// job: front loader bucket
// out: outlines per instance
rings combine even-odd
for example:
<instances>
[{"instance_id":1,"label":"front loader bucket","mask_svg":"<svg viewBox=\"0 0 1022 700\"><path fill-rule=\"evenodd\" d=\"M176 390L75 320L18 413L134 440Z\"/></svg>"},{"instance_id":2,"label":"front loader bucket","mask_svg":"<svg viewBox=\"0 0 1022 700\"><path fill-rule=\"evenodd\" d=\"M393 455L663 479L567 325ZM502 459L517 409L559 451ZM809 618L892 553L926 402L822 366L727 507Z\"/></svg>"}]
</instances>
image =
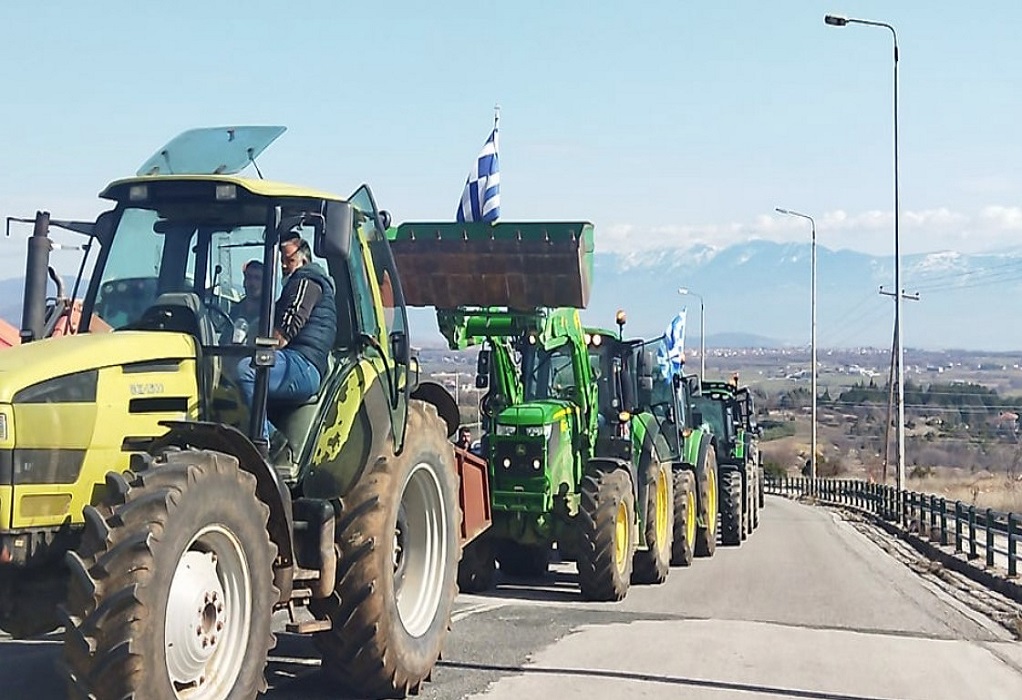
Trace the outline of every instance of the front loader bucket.
<instances>
[{"instance_id":1,"label":"front loader bucket","mask_svg":"<svg viewBox=\"0 0 1022 700\"><path fill-rule=\"evenodd\" d=\"M431 306L442 310L468 306L531 309L542 307L586 308L589 298L593 265L593 225L587 222L556 222L502 223L473 222L469 223L406 223L388 231L406 302L409 306Z\"/></svg>"}]
</instances>

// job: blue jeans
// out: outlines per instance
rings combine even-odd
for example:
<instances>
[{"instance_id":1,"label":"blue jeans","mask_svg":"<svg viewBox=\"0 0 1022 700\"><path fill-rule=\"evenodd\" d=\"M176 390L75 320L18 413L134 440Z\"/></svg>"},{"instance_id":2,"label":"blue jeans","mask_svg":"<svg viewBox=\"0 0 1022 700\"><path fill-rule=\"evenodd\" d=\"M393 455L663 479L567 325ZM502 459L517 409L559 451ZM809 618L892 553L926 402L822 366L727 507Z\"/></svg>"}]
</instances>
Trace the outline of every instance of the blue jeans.
<instances>
[{"instance_id":1,"label":"blue jeans","mask_svg":"<svg viewBox=\"0 0 1022 700\"><path fill-rule=\"evenodd\" d=\"M285 400L299 402L312 397L320 388L321 376L316 366L298 352L285 348L277 351L275 365L269 368L268 401ZM256 370L251 364L251 358L245 357L238 363L238 383L247 405L252 408ZM272 427L268 419L264 423L263 438L268 440Z\"/></svg>"}]
</instances>

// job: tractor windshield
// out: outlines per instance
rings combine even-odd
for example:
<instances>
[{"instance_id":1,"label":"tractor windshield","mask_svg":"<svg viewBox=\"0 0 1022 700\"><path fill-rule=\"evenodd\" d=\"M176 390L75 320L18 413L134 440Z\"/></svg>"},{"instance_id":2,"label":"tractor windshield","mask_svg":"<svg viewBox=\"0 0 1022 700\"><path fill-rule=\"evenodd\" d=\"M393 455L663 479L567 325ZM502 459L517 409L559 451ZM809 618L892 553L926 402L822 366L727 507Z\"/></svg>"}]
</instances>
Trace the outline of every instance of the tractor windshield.
<instances>
[{"instance_id":1,"label":"tractor windshield","mask_svg":"<svg viewBox=\"0 0 1022 700\"><path fill-rule=\"evenodd\" d=\"M729 428L730 424L726 419L725 410L726 406L724 402L705 397L694 397L693 402L693 406L695 410L701 412L703 419L710 427L713 433L725 440L731 440Z\"/></svg>"},{"instance_id":2,"label":"tractor windshield","mask_svg":"<svg viewBox=\"0 0 1022 700\"><path fill-rule=\"evenodd\" d=\"M250 325L258 313L258 285L249 284L251 294L257 298L246 300L245 269L254 261L253 269L262 270L267 205L248 203L244 205L216 203L201 205L179 205L171 207L129 206L120 210L116 226L94 273L88 301L93 321L97 319L114 329L123 329L139 322L143 314L161 295L171 293L190 293L195 295L213 325L218 342L231 342L230 325L244 311ZM301 232L310 241L312 230Z\"/></svg>"},{"instance_id":3,"label":"tractor windshield","mask_svg":"<svg viewBox=\"0 0 1022 700\"><path fill-rule=\"evenodd\" d=\"M551 349L542 348L534 345L528 345L523 357L524 380L524 401L551 399L571 400L575 395L575 374L573 364L571 343L565 343Z\"/></svg>"}]
</instances>

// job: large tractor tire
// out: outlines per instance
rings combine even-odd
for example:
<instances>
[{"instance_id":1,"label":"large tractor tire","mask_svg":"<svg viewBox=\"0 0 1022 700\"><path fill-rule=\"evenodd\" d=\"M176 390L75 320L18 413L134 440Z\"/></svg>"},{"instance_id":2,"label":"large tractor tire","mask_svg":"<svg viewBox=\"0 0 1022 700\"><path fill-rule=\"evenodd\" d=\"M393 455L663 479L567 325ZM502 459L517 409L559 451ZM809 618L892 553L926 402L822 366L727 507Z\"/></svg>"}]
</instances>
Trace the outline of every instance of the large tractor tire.
<instances>
[{"instance_id":1,"label":"large tractor tire","mask_svg":"<svg viewBox=\"0 0 1022 700\"><path fill-rule=\"evenodd\" d=\"M686 469L674 471L674 516L673 539L671 566L690 566L693 560L697 529L698 505L696 491L696 480L692 471Z\"/></svg>"},{"instance_id":2,"label":"large tractor tire","mask_svg":"<svg viewBox=\"0 0 1022 700\"><path fill-rule=\"evenodd\" d=\"M577 518L579 524L577 562L581 591L584 599L592 601L617 601L624 598L629 588L635 548L634 527L635 518L634 497L630 475L626 470L591 467L583 478L580 507Z\"/></svg>"},{"instance_id":3,"label":"large tractor tire","mask_svg":"<svg viewBox=\"0 0 1022 700\"><path fill-rule=\"evenodd\" d=\"M66 591L67 572L59 562L52 562L47 565L31 569L13 568L8 569L0 568L0 630L16 638L28 638L48 633L58 628L61 624L57 611L64 598Z\"/></svg>"},{"instance_id":4,"label":"large tractor tire","mask_svg":"<svg viewBox=\"0 0 1022 700\"><path fill-rule=\"evenodd\" d=\"M400 697L417 693L436 665L448 633L457 586L460 517L457 474L453 450L446 439L447 429L433 406L414 399L410 403L405 443L402 453L378 458L343 500L335 538L340 554L334 595L314 602L309 609L317 618L332 620L332 629L316 634L315 641L323 657L323 670L348 692L361 696Z\"/></svg>"},{"instance_id":5,"label":"large tractor tire","mask_svg":"<svg viewBox=\"0 0 1022 700\"><path fill-rule=\"evenodd\" d=\"M740 546L743 537L744 523L742 505L742 480L740 471L733 467L727 466L720 469L720 483L719 498L721 518L721 543L727 546Z\"/></svg>"},{"instance_id":6,"label":"large tractor tire","mask_svg":"<svg viewBox=\"0 0 1022 700\"><path fill-rule=\"evenodd\" d=\"M502 574L515 578L538 578L546 575L549 568L550 549L549 545L522 544L511 540L505 540L500 542L497 548L497 556Z\"/></svg>"},{"instance_id":7,"label":"large tractor tire","mask_svg":"<svg viewBox=\"0 0 1022 700\"><path fill-rule=\"evenodd\" d=\"M716 550L718 509L718 472L715 451L711 444L707 449L703 468L697 471L697 484L699 500L699 511L700 523L697 529L695 552L696 557L712 557Z\"/></svg>"},{"instance_id":8,"label":"large tractor tire","mask_svg":"<svg viewBox=\"0 0 1022 700\"><path fill-rule=\"evenodd\" d=\"M643 524L646 547L635 551L633 565L632 582L638 584L660 584L666 580L670 567L673 543L674 511L673 477L670 463L652 462L646 468L645 496L646 500L646 518Z\"/></svg>"},{"instance_id":9,"label":"large tractor tire","mask_svg":"<svg viewBox=\"0 0 1022 700\"><path fill-rule=\"evenodd\" d=\"M477 538L464 547L458 569L458 583L459 591L465 593L481 593L492 588L495 569L495 559L493 546L491 541L484 535Z\"/></svg>"},{"instance_id":10,"label":"large tractor tire","mask_svg":"<svg viewBox=\"0 0 1022 700\"><path fill-rule=\"evenodd\" d=\"M761 508L765 507L765 475L762 467L757 465L758 473L758 493L759 507ZM756 461L761 465L761 457Z\"/></svg>"},{"instance_id":11,"label":"large tractor tire","mask_svg":"<svg viewBox=\"0 0 1022 700\"><path fill-rule=\"evenodd\" d=\"M240 469L234 456L208 451L169 451L154 461L149 457L134 458L131 473L107 475L107 503L99 508L85 508L86 529L80 550L67 555L71 576L67 606L64 652L71 696L105 699L136 697L157 700L219 700L248 699L265 690L264 667L272 644L271 613L277 598L272 567L277 552L266 531L270 509L255 496L256 478Z\"/></svg>"}]
</instances>

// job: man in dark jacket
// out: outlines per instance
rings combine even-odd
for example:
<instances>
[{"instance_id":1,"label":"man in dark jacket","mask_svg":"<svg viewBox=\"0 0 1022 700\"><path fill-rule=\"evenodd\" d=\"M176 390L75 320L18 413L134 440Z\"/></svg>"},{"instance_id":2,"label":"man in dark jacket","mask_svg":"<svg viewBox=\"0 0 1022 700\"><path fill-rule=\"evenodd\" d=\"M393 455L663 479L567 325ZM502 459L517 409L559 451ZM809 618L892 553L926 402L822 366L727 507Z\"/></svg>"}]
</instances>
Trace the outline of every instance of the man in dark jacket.
<instances>
[{"instance_id":1,"label":"man in dark jacket","mask_svg":"<svg viewBox=\"0 0 1022 700\"><path fill-rule=\"evenodd\" d=\"M328 368L328 357L335 341L337 320L333 280L322 267L313 261L309 244L295 233L281 240L279 246L284 287L276 304L273 334L279 343L275 365L269 369L268 400L304 401L317 393ZM239 385L247 403L251 408L254 391L255 371L247 357L239 363ZM270 440L272 452L283 445L284 439L266 420L263 437Z\"/></svg>"}]
</instances>

